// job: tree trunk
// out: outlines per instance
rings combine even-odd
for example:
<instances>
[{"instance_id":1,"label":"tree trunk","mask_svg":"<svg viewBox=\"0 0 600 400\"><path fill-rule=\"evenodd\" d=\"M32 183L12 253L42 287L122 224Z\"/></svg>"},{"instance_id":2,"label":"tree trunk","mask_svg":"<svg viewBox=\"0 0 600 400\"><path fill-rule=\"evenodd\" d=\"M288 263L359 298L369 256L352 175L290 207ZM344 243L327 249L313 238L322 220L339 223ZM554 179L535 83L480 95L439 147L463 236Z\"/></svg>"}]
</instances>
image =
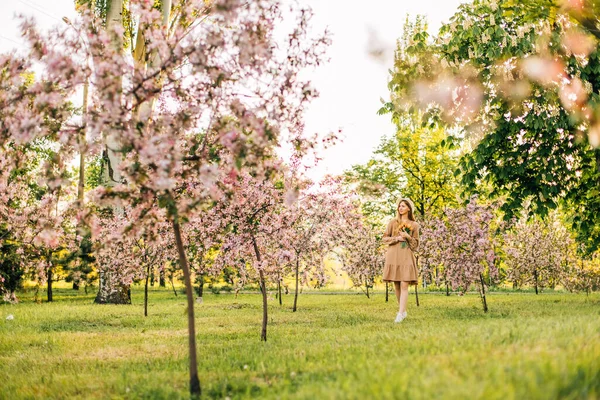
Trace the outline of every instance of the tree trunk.
<instances>
[{"instance_id":1,"label":"tree trunk","mask_svg":"<svg viewBox=\"0 0 600 400\"><path fill-rule=\"evenodd\" d=\"M145 43L146 39L145 32L140 28L137 33L136 45L133 53L134 65L135 69L144 75L146 70L151 70L158 66L161 61L159 53L156 49L149 53ZM165 32L168 36L169 23L172 5L172 0L162 0L161 10L163 27ZM157 95L152 98L140 104L137 111L139 116L148 116L150 121L156 102ZM162 76L160 75L154 78L157 83L158 88L162 88Z\"/></svg>"},{"instance_id":2,"label":"tree trunk","mask_svg":"<svg viewBox=\"0 0 600 400\"><path fill-rule=\"evenodd\" d=\"M52 303L53 299L53 287L52 289L53 275L52 266L47 267L47 301Z\"/></svg>"},{"instance_id":3,"label":"tree trunk","mask_svg":"<svg viewBox=\"0 0 600 400\"><path fill-rule=\"evenodd\" d=\"M102 165L102 178L103 186L112 187L121 182L121 178L119 170L119 166L121 162L121 154L117 151L120 147L116 140L116 137L109 132L103 132L104 145ZM128 286L121 283L118 278L109 272L99 272L99 287L95 302L99 304L130 304L130 298L128 294ZM111 35L111 44L115 51L123 52L123 40L122 35L113 34L115 30L119 31L123 24L123 0L107 0L106 31ZM116 78L115 86L122 88L122 78ZM117 207L113 207L113 212L117 214L122 214L123 210ZM118 96L122 96L120 90Z\"/></svg>"},{"instance_id":4,"label":"tree trunk","mask_svg":"<svg viewBox=\"0 0 600 400\"><path fill-rule=\"evenodd\" d=\"M201 396L201 388L198 373L197 362L196 343L195 324L193 291L190 272L181 236L180 224L173 218L172 224L180 263L184 276L186 288L187 304L188 328L189 362L190 384L190 392L193 398Z\"/></svg>"},{"instance_id":5,"label":"tree trunk","mask_svg":"<svg viewBox=\"0 0 600 400\"><path fill-rule=\"evenodd\" d=\"M386 287L385 302L388 302L389 300L389 282L387 282L385 283Z\"/></svg>"},{"instance_id":6,"label":"tree trunk","mask_svg":"<svg viewBox=\"0 0 600 400\"><path fill-rule=\"evenodd\" d=\"M268 318L267 301L266 284L264 274L261 269L259 272L261 291L262 289L263 311L263 317L261 333L261 341L267 341L267 328Z\"/></svg>"},{"instance_id":7,"label":"tree trunk","mask_svg":"<svg viewBox=\"0 0 600 400\"><path fill-rule=\"evenodd\" d=\"M150 269L150 267L148 264L146 272L148 272L147 273L145 281L144 298L144 315L146 318L148 314L147 309L148 311L148 285Z\"/></svg>"},{"instance_id":8,"label":"tree trunk","mask_svg":"<svg viewBox=\"0 0 600 400\"><path fill-rule=\"evenodd\" d=\"M121 177L119 169L122 159L122 155L118 150L120 146L116 138L108 132L105 132L105 155L104 162L106 163L103 176L104 185L111 187L121 182ZM123 36L115 33L115 29L118 33L123 25L123 0L109 0L107 4L106 29L111 37L111 43L116 52L123 52ZM119 77L115 85L122 89L122 79ZM119 97L121 92L119 90ZM114 210L118 212L121 210Z\"/></svg>"},{"instance_id":9,"label":"tree trunk","mask_svg":"<svg viewBox=\"0 0 600 400\"><path fill-rule=\"evenodd\" d=\"M366 292L367 299L368 297L370 300L369 287L368 282L365 282Z\"/></svg>"},{"instance_id":10,"label":"tree trunk","mask_svg":"<svg viewBox=\"0 0 600 400\"><path fill-rule=\"evenodd\" d=\"M281 284L281 280L278 280L278 289L279 303L281 307L282 305L282 295Z\"/></svg>"},{"instance_id":11,"label":"tree trunk","mask_svg":"<svg viewBox=\"0 0 600 400\"><path fill-rule=\"evenodd\" d=\"M177 297L178 295L176 290L174 286L174 283L172 275L170 278L170 281L174 295Z\"/></svg>"},{"instance_id":12,"label":"tree trunk","mask_svg":"<svg viewBox=\"0 0 600 400\"><path fill-rule=\"evenodd\" d=\"M268 317L266 285L264 274L262 267L259 271L260 285L262 293L263 305L263 316L261 336L261 341L267 341L267 329ZM252 240L255 253L258 262L261 263L261 258L260 253L255 239L253 236Z\"/></svg>"},{"instance_id":13,"label":"tree trunk","mask_svg":"<svg viewBox=\"0 0 600 400\"><path fill-rule=\"evenodd\" d=\"M538 276L537 269L534 269L533 273L534 277L534 281L535 291L536 295L538 295Z\"/></svg>"},{"instance_id":14,"label":"tree trunk","mask_svg":"<svg viewBox=\"0 0 600 400\"><path fill-rule=\"evenodd\" d=\"M450 296L449 290L449 286L447 282L446 283L446 296Z\"/></svg>"},{"instance_id":15,"label":"tree trunk","mask_svg":"<svg viewBox=\"0 0 600 400\"><path fill-rule=\"evenodd\" d=\"M79 142L79 174L77 198L78 198L79 207L83 209L84 201L85 175L85 160L86 130L85 125L80 133ZM84 84L83 91L83 97L82 118L85 122L88 106L88 101L89 81L86 77ZM79 283L74 280L72 287L73 290L79 290Z\"/></svg>"},{"instance_id":16,"label":"tree trunk","mask_svg":"<svg viewBox=\"0 0 600 400\"><path fill-rule=\"evenodd\" d=\"M486 313L488 312L488 308L486 298L485 289L485 285L484 280L482 274L480 274L480 282L481 288L480 293L483 305L484 312Z\"/></svg>"},{"instance_id":17,"label":"tree trunk","mask_svg":"<svg viewBox=\"0 0 600 400\"><path fill-rule=\"evenodd\" d=\"M199 298L203 298L203 290L205 282L204 279L204 275L202 274L199 275L198 295Z\"/></svg>"},{"instance_id":18,"label":"tree trunk","mask_svg":"<svg viewBox=\"0 0 600 400\"><path fill-rule=\"evenodd\" d=\"M100 273L99 289L94 303L101 304L131 304L130 293L129 286L121 283L118 278L109 272Z\"/></svg>"},{"instance_id":19,"label":"tree trunk","mask_svg":"<svg viewBox=\"0 0 600 400\"><path fill-rule=\"evenodd\" d=\"M86 129L84 128L81 132L79 139L79 151L80 155L79 160L79 170L78 193L78 198L79 206L83 208L84 199L85 177L85 157L86 135ZM83 89L83 101L82 116L84 120L87 114L88 103L88 99L89 83L88 79L86 78Z\"/></svg>"},{"instance_id":20,"label":"tree trunk","mask_svg":"<svg viewBox=\"0 0 600 400\"><path fill-rule=\"evenodd\" d=\"M123 17L122 13L123 5L123 0L109 0L107 6L106 24L107 30L111 29L115 29L116 26L123 26ZM120 49L122 46L122 38L119 34L112 38L113 40L112 44L116 49Z\"/></svg>"},{"instance_id":21,"label":"tree trunk","mask_svg":"<svg viewBox=\"0 0 600 400\"><path fill-rule=\"evenodd\" d=\"M420 306L418 294L418 285L419 284L415 285L415 289L416 301L416 306L418 307Z\"/></svg>"},{"instance_id":22,"label":"tree trunk","mask_svg":"<svg viewBox=\"0 0 600 400\"><path fill-rule=\"evenodd\" d=\"M166 287L165 273L163 268L165 267L163 266L160 271L159 274L159 286L162 287Z\"/></svg>"},{"instance_id":23,"label":"tree trunk","mask_svg":"<svg viewBox=\"0 0 600 400\"><path fill-rule=\"evenodd\" d=\"M297 255L296 257L295 278L295 291L293 307L293 312L296 312L297 308L297 303L299 287L299 259Z\"/></svg>"}]
</instances>

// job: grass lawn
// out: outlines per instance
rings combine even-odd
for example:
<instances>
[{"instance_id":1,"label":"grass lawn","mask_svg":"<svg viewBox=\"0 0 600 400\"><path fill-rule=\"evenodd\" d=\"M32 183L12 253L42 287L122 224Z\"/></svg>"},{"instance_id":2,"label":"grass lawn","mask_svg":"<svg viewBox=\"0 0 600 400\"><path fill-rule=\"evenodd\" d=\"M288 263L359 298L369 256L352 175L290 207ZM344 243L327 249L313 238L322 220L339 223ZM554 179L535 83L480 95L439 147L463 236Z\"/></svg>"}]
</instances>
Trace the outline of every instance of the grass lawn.
<instances>
[{"instance_id":1,"label":"grass lawn","mask_svg":"<svg viewBox=\"0 0 600 400\"><path fill-rule=\"evenodd\" d=\"M420 294L421 306L416 308L413 296L409 301L409 317L403 324L394 324L395 304L384 302L384 296L303 294L299 297L299 312L291 313L292 295L283 296L283 308L274 300L270 301L268 343L260 342L261 300L258 294L206 295L204 304L196 304L200 376L204 398L394 399L471 398L501 399L600 399L600 294L502 294L488 295L489 313L484 315L478 295L448 296L437 294ZM22 293L20 305L0 305L0 399L52 398L119 399L188 399L188 376L185 301L183 294L175 297L170 290L154 288L150 294L149 317L143 317L142 290L135 287L132 306L93 305L93 293L86 296L65 288L56 290L55 302L38 304L31 301L32 293ZM14 320L5 320L10 313Z\"/></svg>"}]
</instances>

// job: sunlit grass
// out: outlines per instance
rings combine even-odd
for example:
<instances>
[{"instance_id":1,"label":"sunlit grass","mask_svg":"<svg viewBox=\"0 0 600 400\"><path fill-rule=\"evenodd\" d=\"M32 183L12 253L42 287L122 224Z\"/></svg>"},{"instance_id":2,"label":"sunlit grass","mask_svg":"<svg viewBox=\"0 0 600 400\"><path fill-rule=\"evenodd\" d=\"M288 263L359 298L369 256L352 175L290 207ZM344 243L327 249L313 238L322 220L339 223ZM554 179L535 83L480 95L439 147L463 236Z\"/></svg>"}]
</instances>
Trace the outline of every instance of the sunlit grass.
<instances>
[{"instance_id":1,"label":"sunlit grass","mask_svg":"<svg viewBox=\"0 0 600 400\"><path fill-rule=\"evenodd\" d=\"M491 294L488 298L490 312L484 315L478 295L449 296L423 293L418 309L411 296L408 320L399 325L392 324L396 307L379 293L369 299L361 295L329 295L305 294L300 297L298 313L291 313L292 295L284 296L282 308L274 299L270 304L268 343L260 343L261 298L255 294L206 295L204 303L196 305L199 354L199 369L204 395L208 398L421 398L552 399L556 398L591 399L600 397L600 294L582 295L554 293L536 296L532 294ZM171 290L154 288L150 294L149 317L143 318L142 291L135 287L132 306L93 305L94 293L76 295L69 289L57 289L54 303L34 304L31 292L23 294L20 305L0 305L0 398L186 398L188 393L186 322L184 296L175 297ZM5 320L8 314L14 314L14 320Z\"/></svg>"}]
</instances>

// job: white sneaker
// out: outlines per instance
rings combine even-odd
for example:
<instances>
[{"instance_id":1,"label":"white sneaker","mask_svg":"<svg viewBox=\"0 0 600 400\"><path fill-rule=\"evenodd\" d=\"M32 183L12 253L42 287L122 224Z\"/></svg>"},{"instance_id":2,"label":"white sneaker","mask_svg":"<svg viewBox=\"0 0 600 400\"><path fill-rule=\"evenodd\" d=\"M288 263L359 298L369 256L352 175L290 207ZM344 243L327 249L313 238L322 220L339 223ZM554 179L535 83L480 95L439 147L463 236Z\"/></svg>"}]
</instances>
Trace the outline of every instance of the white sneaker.
<instances>
[{"instance_id":1,"label":"white sneaker","mask_svg":"<svg viewBox=\"0 0 600 400\"><path fill-rule=\"evenodd\" d=\"M399 323L403 321L407 316L407 312L402 313L400 312L399 311L394 322L397 323Z\"/></svg>"}]
</instances>

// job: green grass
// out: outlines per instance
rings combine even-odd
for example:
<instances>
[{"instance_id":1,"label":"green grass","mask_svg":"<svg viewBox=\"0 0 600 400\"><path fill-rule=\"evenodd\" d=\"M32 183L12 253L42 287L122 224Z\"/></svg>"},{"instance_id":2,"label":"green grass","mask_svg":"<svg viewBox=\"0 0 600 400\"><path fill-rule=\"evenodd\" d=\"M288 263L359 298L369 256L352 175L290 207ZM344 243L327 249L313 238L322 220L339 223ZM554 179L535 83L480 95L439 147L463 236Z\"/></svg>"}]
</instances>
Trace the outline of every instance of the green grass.
<instances>
[{"instance_id":1,"label":"green grass","mask_svg":"<svg viewBox=\"0 0 600 400\"><path fill-rule=\"evenodd\" d=\"M420 295L421 307L415 307L413 296L410 300L408 320L394 325L395 304L384 302L384 296L306 294L299 297L299 312L291 313L292 295L284 296L283 308L273 299L270 304L268 343L260 342L261 302L259 294L206 295L204 304L196 304L200 377L205 398L394 399L470 398L503 399L600 399L600 295L548 294L489 294L490 312L484 315L478 295L448 297L438 294ZM0 399L54 398L119 399L188 399L187 339L184 298L164 289L153 289L150 294L149 317L143 318L142 291L135 287L132 306L93 305L93 295L76 295L69 289L57 289L54 303L34 304L31 293L23 293L20 305L0 305ZM5 320L8 314L14 314L14 321Z\"/></svg>"}]
</instances>

